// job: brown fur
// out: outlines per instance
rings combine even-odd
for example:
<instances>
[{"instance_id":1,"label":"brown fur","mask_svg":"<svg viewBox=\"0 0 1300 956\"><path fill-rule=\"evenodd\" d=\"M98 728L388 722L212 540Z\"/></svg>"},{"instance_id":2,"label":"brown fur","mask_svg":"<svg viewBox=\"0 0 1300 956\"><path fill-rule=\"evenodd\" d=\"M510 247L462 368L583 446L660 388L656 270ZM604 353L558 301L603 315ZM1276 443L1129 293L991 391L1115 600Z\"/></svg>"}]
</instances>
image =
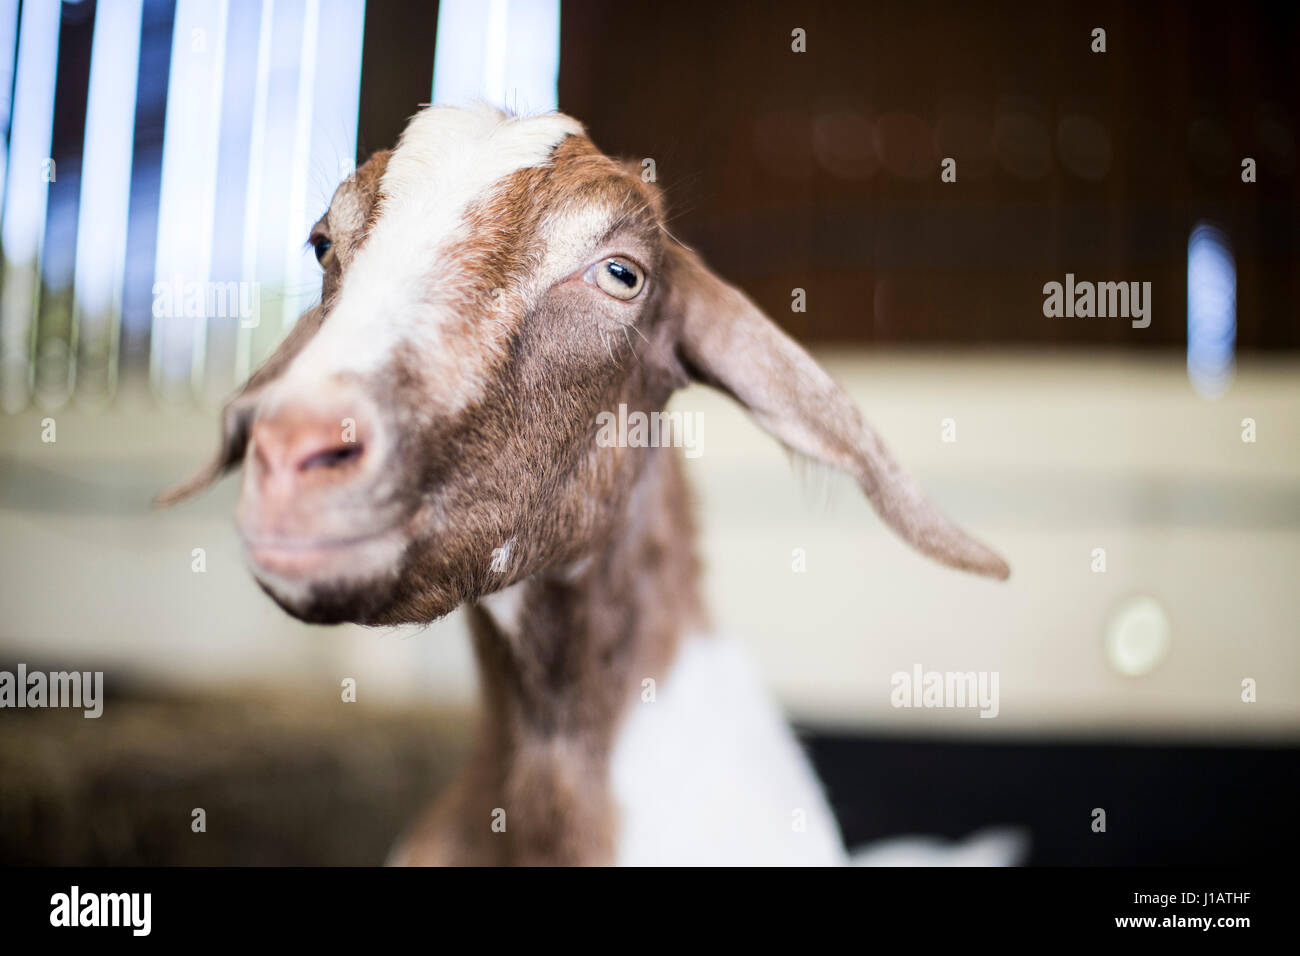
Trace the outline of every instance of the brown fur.
<instances>
[{"instance_id":1,"label":"brown fur","mask_svg":"<svg viewBox=\"0 0 1300 956\"><path fill-rule=\"evenodd\" d=\"M623 516L574 575L569 568L535 575L526 582L526 613L517 632L506 634L482 608L471 606L470 619L482 690L483 722L478 749L465 774L406 839L397 860L411 864L567 864L612 862L617 818L607 787L609 757L622 717L646 677L661 682L683 632L703 627L703 614L695 588L696 562L692 546L693 532L679 462L672 449L647 449L646 463ZM507 830L494 833L489 825L497 807L507 810Z\"/></svg>"}]
</instances>

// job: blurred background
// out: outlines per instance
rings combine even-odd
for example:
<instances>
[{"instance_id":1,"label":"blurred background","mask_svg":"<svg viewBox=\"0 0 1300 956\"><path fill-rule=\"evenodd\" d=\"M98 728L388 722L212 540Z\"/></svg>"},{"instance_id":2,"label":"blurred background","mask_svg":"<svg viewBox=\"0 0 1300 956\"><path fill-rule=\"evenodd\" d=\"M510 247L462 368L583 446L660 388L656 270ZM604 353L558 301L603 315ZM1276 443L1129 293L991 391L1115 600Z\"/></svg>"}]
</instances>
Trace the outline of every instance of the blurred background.
<instances>
[{"instance_id":1,"label":"blurred background","mask_svg":"<svg viewBox=\"0 0 1300 956\"><path fill-rule=\"evenodd\" d=\"M849 482L792 469L783 453L722 396L691 388L674 402L704 414L703 455L685 462L696 493L709 602L717 628L743 640L804 736L850 845L911 832L957 837L996 824L1025 828L1033 864L1259 863L1300 847L1294 814L1300 735L1300 192L1296 7L1207 4L655 3L443 0L0 0L0 668L104 670L109 699L99 721L68 711L0 711L0 863L379 863L402 825L447 782L467 748L476 685L461 616L420 629L308 628L278 611L245 572L232 523L235 481L168 513L148 502L210 455L220 405L319 293L319 270L304 240L338 182L373 150L390 146L418 104L481 98L528 113L557 107L581 119L603 150L652 163L673 210L672 228L827 365L934 499L1011 561L1012 580L995 585L928 564L887 533ZM891 707L891 674L914 669L999 673L1000 713ZM1044 316L1044 285L1077 280L1150 283L1150 321ZM191 807L208 810L209 832L191 833ZM340 702L340 681L357 680L358 703ZM1093 808L1107 810L1107 832L1092 832Z\"/></svg>"}]
</instances>

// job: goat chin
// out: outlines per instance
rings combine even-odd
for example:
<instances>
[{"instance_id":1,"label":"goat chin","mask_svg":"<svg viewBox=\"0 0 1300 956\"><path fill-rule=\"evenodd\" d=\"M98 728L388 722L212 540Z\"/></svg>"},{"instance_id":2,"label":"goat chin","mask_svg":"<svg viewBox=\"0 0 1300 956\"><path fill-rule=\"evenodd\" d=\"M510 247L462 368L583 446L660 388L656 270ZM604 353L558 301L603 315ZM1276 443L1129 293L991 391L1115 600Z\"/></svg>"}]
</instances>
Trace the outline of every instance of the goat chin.
<instances>
[{"instance_id":1,"label":"goat chin","mask_svg":"<svg viewBox=\"0 0 1300 956\"><path fill-rule=\"evenodd\" d=\"M386 627L407 624L429 624L449 614L465 603L465 590L460 583L431 584L419 575L394 568L367 578L350 577L307 580L285 580L254 574L258 585L282 610L305 623L328 625L348 623L372 627Z\"/></svg>"}]
</instances>

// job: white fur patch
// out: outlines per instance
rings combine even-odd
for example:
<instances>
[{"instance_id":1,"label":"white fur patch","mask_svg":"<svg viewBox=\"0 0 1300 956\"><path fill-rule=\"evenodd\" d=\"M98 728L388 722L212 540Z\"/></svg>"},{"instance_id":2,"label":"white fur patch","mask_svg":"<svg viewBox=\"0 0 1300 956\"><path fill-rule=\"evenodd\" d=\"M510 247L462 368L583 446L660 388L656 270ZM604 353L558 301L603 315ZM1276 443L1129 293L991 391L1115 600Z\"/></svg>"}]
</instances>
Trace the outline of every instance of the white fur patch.
<instances>
[{"instance_id":1,"label":"white fur patch","mask_svg":"<svg viewBox=\"0 0 1300 956\"><path fill-rule=\"evenodd\" d=\"M514 642L518 640L523 619L525 588L529 579L523 579L493 593L480 597L477 602L490 616L498 629L507 640Z\"/></svg>"},{"instance_id":2,"label":"white fur patch","mask_svg":"<svg viewBox=\"0 0 1300 956\"><path fill-rule=\"evenodd\" d=\"M482 389L488 356L470 344L450 340L446 331L451 317L445 304L463 278L447 274L448 253L465 238L465 214L469 206L514 172L547 164L555 147L568 135L582 133L581 123L561 114L509 119L491 107L469 108L429 107L411 119L382 176L383 199L369 237L345 274L339 299L323 327L290 368L282 382L285 391L314 387L340 371L366 373L381 367L400 342L410 342L433 366L441 392L432 398L444 413L460 410Z\"/></svg>"},{"instance_id":3,"label":"white fur patch","mask_svg":"<svg viewBox=\"0 0 1300 956\"><path fill-rule=\"evenodd\" d=\"M1027 829L1015 827L998 827L982 830L960 840L952 841L937 837L905 836L883 839L853 852L850 864L857 866L892 867L914 866L937 867L1007 867L1020 865L1029 852L1029 833Z\"/></svg>"},{"instance_id":4,"label":"white fur patch","mask_svg":"<svg viewBox=\"0 0 1300 956\"><path fill-rule=\"evenodd\" d=\"M611 769L613 792L621 813L616 862L622 865L843 865L847 861L837 826L818 781L799 744L738 645L719 638L686 639L668 675L657 683L655 702L634 702L615 746Z\"/></svg>"}]
</instances>

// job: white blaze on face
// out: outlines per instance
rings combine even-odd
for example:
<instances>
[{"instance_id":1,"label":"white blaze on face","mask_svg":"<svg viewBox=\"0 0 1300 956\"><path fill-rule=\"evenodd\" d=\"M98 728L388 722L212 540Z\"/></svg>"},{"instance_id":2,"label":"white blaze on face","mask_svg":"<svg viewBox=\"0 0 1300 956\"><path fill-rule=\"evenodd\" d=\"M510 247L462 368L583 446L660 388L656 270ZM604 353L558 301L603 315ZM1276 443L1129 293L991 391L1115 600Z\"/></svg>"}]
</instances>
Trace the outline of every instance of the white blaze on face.
<instances>
[{"instance_id":1,"label":"white blaze on face","mask_svg":"<svg viewBox=\"0 0 1300 956\"><path fill-rule=\"evenodd\" d=\"M468 208L517 170L547 165L555 147L568 135L583 133L580 123L560 113L510 120L494 108L428 107L411 120L385 170L380 191L382 200L368 239L345 273L338 299L322 328L289 369L278 390L282 395L309 394L339 372L369 373L381 368L402 344L415 350L441 392L430 397L439 413L456 412L481 392L490 357L486 343L451 334L463 318L449 313L470 278L453 273L455 247L469 237L464 219Z\"/></svg>"}]
</instances>

